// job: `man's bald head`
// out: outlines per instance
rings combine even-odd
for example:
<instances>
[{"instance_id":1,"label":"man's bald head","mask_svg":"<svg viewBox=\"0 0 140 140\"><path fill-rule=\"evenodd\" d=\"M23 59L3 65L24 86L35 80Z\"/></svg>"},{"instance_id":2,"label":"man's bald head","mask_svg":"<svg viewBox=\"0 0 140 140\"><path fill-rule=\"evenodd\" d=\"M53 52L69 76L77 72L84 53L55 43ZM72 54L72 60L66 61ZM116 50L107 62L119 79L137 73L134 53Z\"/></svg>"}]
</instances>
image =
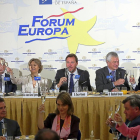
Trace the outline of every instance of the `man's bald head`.
<instances>
[{"instance_id":1,"label":"man's bald head","mask_svg":"<svg viewBox=\"0 0 140 140\"><path fill-rule=\"evenodd\" d=\"M37 134L35 138L35 140L59 140L60 139L56 132L49 129L43 129L41 130L37 133Z\"/></svg>"}]
</instances>

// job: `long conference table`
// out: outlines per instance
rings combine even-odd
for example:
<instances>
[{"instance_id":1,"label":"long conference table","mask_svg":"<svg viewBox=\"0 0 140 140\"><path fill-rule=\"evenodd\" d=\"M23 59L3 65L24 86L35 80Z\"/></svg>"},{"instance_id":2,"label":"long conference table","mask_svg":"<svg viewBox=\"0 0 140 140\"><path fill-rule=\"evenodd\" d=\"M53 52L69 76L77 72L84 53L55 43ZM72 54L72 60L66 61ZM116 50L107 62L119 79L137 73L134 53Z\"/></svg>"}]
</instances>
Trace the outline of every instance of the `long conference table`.
<instances>
[{"instance_id":1,"label":"long conference table","mask_svg":"<svg viewBox=\"0 0 140 140\"><path fill-rule=\"evenodd\" d=\"M109 105L113 105L113 111L115 111L115 99L117 99L121 100L121 101L127 97L128 96L115 97L99 96L96 96L92 97L76 97L78 98L73 97L72 99L74 106L74 115L75 115L80 118L80 129L82 136L81 140L83 140L90 137L90 134L92 130L94 131L94 135L96 139L105 140L112 140L112 134L109 133L109 128L105 123L108 116ZM4 98L6 103L7 111L7 118L15 120L19 123L21 130L22 135L28 135L32 134L34 135L37 133L38 129L37 125L38 113L38 108L41 104L41 98L36 97L38 98L17 97L9 97L11 96ZM56 107L56 98L46 98L45 104L45 108L44 119L46 118L49 113L53 113ZM121 104L120 110L119 112L122 116L125 121L124 109L123 104Z\"/></svg>"}]
</instances>

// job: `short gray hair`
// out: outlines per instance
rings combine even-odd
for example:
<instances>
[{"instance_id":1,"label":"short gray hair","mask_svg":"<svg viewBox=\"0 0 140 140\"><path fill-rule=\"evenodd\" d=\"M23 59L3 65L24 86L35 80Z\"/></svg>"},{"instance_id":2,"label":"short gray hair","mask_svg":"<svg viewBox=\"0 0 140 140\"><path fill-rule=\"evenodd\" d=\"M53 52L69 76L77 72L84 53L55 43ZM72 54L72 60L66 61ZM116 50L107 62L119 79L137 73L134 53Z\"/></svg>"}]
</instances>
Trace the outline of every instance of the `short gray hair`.
<instances>
[{"instance_id":1,"label":"short gray hair","mask_svg":"<svg viewBox=\"0 0 140 140\"><path fill-rule=\"evenodd\" d=\"M130 106L133 107L139 107L140 110L140 96L138 95L133 95L131 96L130 96L123 100L122 103L124 104L129 101L130 102Z\"/></svg>"},{"instance_id":2,"label":"short gray hair","mask_svg":"<svg viewBox=\"0 0 140 140\"><path fill-rule=\"evenodd\" d=\"M118 57L118 54L115 52L109 52L106 56L106 62L109 61L110 63L111 57Z\"/></svg>"}]
</instances>

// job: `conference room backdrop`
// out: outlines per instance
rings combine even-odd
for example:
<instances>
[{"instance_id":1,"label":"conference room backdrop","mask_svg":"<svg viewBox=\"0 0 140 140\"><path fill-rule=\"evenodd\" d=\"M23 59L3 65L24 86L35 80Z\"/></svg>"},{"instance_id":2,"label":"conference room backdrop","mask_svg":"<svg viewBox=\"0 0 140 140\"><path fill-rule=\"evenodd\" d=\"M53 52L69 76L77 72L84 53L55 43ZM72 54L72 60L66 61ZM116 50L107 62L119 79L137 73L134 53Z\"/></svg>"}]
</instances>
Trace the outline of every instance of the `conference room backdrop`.
<instances>
[{"instance_id":1,"label":"conference room backdrop","mask_svg":"<svg viewBox=\"0 0 140 140\"><path fill-rule=\"evenodd\" d=\"M118 53L120 60L120 67L127 69L135 69L135 78L139 78L140 60L140 18L139 16L140 10L139 6L140 2L139 0L0 0L0 57L4 57L9 64L9 67L13 68L16 76L30 74L27 65L28 61L32 58L38 58L41 60L44 67L41 75L52 80L54 79L57 70L65 67L65 57L70 53L74 53L79 57L78 67L89 71L92 86L95 87L95 71L100 68L106 65L105 56L108 52L113 51Z\"/></svg>"}]
</instances>

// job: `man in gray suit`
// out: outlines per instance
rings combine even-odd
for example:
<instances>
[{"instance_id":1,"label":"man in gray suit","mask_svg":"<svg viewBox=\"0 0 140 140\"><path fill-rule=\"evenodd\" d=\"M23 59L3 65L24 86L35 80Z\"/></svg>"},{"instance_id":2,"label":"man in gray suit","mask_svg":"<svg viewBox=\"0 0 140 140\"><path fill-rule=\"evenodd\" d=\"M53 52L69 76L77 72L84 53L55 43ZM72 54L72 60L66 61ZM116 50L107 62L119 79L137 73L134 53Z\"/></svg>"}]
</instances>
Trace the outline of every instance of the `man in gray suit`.
<instances>
[{"instance_id":1,"label":"man in gray suit","mask_svg":"<svg viewBox=\"0 0 140 140\"><path fill-rule=\"evenodd\" d=\"M104 88L105 89L108 89L110 91L115 91L116 89L116 87L127 87L127 90L130 90L130 88L127 80L126 71L118 67L119 65L119 58L117 53L115 52L109 52L106 56L106 60L107 66L100 69L96 71L96 77L95 81L96 83L96 89L98 92L102 92Z\"/></svg>"},{"instance_id":2,"label":"man in gray suit","mask_svg":"<svg viewBox=\"0 0 140 140\"><path fill-rule=\"evenodd\" d=\"M21 136L20 128L17 122L16 121L5 118L7 113L6 109L6 105L4 99L2 98L0 98L0 139L4 139L6 138L2 137L2 123L6 123L7 125L7 132L6 136L13 136L13 137L17 136Z\"/></svg>"}]
</instances>

